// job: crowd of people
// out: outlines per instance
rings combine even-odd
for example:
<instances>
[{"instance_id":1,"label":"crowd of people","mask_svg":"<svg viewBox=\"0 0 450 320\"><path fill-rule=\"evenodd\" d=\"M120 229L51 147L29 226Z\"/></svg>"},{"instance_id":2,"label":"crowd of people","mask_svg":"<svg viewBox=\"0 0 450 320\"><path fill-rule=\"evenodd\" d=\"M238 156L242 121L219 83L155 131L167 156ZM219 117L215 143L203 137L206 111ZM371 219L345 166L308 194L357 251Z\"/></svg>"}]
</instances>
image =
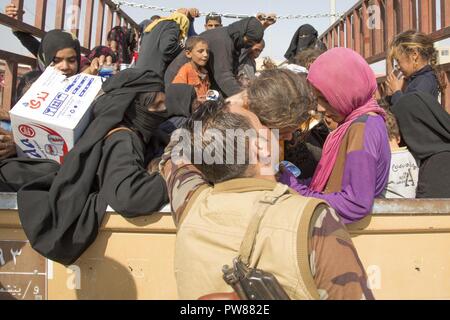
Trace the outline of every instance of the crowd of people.
<instances>
[{"instance_id":1,"label":"crowd of people","mask_svg":"<svg viewBox=\"0 0 450 320\"><path fill-rule=\"evenodd\" d=\"M106 46L98 45L86 56L81 54L79 40L64 30L49 30L40 42L28 33L12 31L37 60L37 68L19 79L16 102L49 65L68 77L81 73L101 76L106 67L114 74L103 83L101 92L92 105L93 119L61 165L53 161L17 157L11 132L0 127L0 186L2 191L16 192L21 223L34 249L48 258L66 264L74 262L95 239L108 205L125 218L154 213L170 202L177 231L175 272L180 299L195 299L216 292L228 292L232 289L222 280L221 267L237 258L252 268L260 268L274 275L291 299L374 299L367 285L367 276L345 226L370 215L375 198L450 198L450 116L441 106L438 99L445 86L436 63L436 51L429 36L413 30L401 33L392 41L388 58L395 67L385 83L386 96L379 100L375 98L378 86L373 70L357 52L346 48L327 48L318 38L318 31L311 25L299 26L285 54L286 61L280 66L265 62L265 70L257 70L255 62L265 48L264 30L276 23L276 15L261 13L223 26L221 16L213 13L205 17L204 32L197 34L192 22L200 16L196 8L182 8L165 17L154 16L140 24L138 33L123 27L115 27L108 33ZM13 19L19 12L11 3L4 12ZM278 159L278 145L284 162L275 170L272 159ZM242 135L228 136L229 132L259 132L258 136ZM9 120L8 112L1 112L1 120ZM287 166L288 162L298 169L297 175Z\"/></svg>"}]
</instances>

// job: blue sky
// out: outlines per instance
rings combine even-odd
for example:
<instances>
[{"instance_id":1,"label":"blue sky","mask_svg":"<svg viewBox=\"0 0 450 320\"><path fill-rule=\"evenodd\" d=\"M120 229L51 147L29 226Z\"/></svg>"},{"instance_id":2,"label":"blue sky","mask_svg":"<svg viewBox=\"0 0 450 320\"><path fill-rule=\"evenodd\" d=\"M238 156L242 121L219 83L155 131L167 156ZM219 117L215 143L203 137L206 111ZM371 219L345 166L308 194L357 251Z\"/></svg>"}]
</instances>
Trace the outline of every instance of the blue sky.
<instances>
[{"instance_id":1,"label":"blue sky","mask_svg":"<svg viewBox=\"0 0 450 320\"><path fill-rule=\"evenodd\" d=\"M329 4L329 0L317 0L313 1L305 0L288 1L278 0L230 0L216 1L194 0L128 0L128 1L147 4L162 7L174 8L185 7L196 7L203 12L208 12L212 11L223 13L255 14L258 12L275 12L280 15L328 13L330 9ZM265 37L266 43L266 48L262 55L265 56L270 56L276 59L282 59L284 53L289 45L292 35L301 24L308 23L314 25L319 32L319 34L326 30L330 24L329 18L317 18L315 19L293 20L280 20L274 25L267 29ZM8 28L0 26L1 49L22 54L28 54L27 50L23 48ZM122 7L122 9L138 23L143 20L155 14L161 14L160 11ZM33 24L34 14L34 0L25 0L25 9L27 13L24 18L26 22ZM356 3L356 0L336 0L337 12L346 12L352 5ZM54 10L49 10L46 21L47 29L52 29L54 26ZM198 33L204 30L204 17L201 17L195 21L195 28ZM11 0L0 0L0 8L3 10L6 5ZM222 24L226 25L237 20L233 19L224 19ZM48 7L55 7L56 0L48 0ZM72 0L67 0L68 7L72 4Z\"/></svg>"},{"instance_id":2,"label":"blue sky","mask_svg":"<svg viewBox=\"0 0 450 320\"><path fill-rule=\"evenodd\" d=\"M328 13L330 9L329 0L317 0L313 1L307 0L277 0L230 0L216 1L194 0L154 0L150 1L142 0L132 0L132 2L145 3L156 6L173 8L182 7L197 7L200 11L205 12L215 11L221 13L234 13L255 15L258 12L275 12L279 15ZM267 29L265 34L266 46L263 56L269 56L281 60L289 44L292 36L296 30L301 24L308 23L314 25L319 32L319 34L327 29L330 24L329 18L314 18L316 19L294 20L280 20L274 25ZM124 10L134 19L139 22L144 19L154 14L161 14L159 11L147 10L125 7ZM337 12L344 12L351 8L356 2L355 0L336 0ZM204 17L199 17L195 23L195 28L198 33L204 30ZM224 19L222 24L226 25L237 20L233 19Z\"/></svg>"}]
</instances>

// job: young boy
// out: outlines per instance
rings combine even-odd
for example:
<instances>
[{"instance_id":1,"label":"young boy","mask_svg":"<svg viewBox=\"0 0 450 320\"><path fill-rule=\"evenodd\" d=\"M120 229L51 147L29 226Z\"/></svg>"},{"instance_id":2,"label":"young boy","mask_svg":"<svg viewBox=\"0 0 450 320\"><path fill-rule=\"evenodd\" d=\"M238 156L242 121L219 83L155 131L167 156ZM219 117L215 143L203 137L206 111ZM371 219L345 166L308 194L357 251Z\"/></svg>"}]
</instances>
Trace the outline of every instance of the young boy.
<instances>
[{"instance_id":1,"label":"young boy","mask_svg":"<svg viewBox=\"0 0 450 320\"><path fill-rule=\"evenodd\" d=\"M218 15L213 13L209 13L205 18L205 26L204 24L205 30L209 30L217 28L222 27L222 23L221 16Z\"/></svg>"},{"instance_id":2,"label":"young boy","mask_svg":"<svg viewBox=\"0 0 450 320\"><path fill-rule=\"evenodd\" d=\"M401 141L399 129L395 116L391 112L387 112L386 124L390 141L391 153L391 161L388 184L383 194L385 198L415 198L418 179L419 168L415 159L406 147L399 147L400 141Z\"/></svg>"},{"instance_id":3,"label":"young boy","mask_svg":"<svg viewBox=\"0 0 450 320\"><path fill-rule=\"evenodd\" d=\"M185 52L186 56L190 61L181 67L174 79L171 83L180 83L192 85L197 93L197 99L202 102L206 100L206 94L210 87L210 82L208 72L205 67L207 65L209 57L209 49L207 41L205 39L198 36L194 36L187 39L185 47Z\"/></svg>"}]
</instances>

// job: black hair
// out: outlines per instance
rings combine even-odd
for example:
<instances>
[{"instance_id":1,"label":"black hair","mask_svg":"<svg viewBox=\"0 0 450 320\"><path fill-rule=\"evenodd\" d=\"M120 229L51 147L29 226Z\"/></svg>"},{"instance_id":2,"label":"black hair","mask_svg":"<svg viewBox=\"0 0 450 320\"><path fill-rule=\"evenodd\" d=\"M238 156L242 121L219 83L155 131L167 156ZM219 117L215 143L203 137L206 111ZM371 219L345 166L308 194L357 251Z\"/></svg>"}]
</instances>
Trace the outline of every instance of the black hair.
<instances>
[{"instance_id":1,"label":"black hair","mask_svg":"<svg viewBox=\"0 0 450 320\"><path fill-rule=\"evenodd\" d=\"M220 15L213 13L208 14L205 18L205 24L206 24L210 21L208 20L213 20L217 21L221 24L222 24L222 20Z\"/></svg>"},{"instance_id":2,"label":"black hair","mask_svg":"<svg viewBox=\"0 0 450 320\"><path fill-rule=\"evenodd\" d=\"M242 115L230 112L222 100L216 101L207 101L201 104L197 110L193 113L184 126L189 132L191 137L190 142L191 150L190 159L194 166L201 171L209 182L214 184L237 178L247 177L252 174L248 169L251 165L250 161L249 146L249 138L245 136L243 141L238 136L229 134L230 131L239 130L245 131L253 128L248 119ZM195 122L201 122L202 126L202 136L200 149L195 143L196 139L193 135L198 134L195 130ZM205 151L215 155L213 163L206 163L203 155ZM221 139L215 136L208 139L204 133L208 130L213 130L221 134ZM200 163L195 162L196 158L202 159ZM214 161L219 156L220 164ZM244 159L238 158L240 154L244 155ZM229 163L231 156L233 161ZM219 154L215 154L218 150Z\"/></svg>"}]
</instances>

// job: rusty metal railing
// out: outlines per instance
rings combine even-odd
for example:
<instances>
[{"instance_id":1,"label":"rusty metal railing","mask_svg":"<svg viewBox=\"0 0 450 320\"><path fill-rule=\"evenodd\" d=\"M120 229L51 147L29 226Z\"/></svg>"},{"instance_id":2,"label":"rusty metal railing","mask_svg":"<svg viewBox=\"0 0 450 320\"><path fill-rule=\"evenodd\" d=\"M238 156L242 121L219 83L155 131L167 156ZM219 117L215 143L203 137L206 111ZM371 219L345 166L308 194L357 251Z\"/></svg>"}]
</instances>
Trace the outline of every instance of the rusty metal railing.
<instances>
[{"instance_id":1,"label":"rusty metal railing","mask_svg":"<svg viewBox=\"0 0 450 320\"><path fill-rule=\"evenodd\" d=\"M110 0L72 0L70 7L67 0L57 0L56 3L54 24L48 21L49 11L47 0L11 0L16 5L21 13L25 5L28 1L35 2L35 11L34 24L24 23L22 13L15 20L0 12L0 24L15 30L26 32L38 38L42 38L45 34L46 25L50 25L52 29L68 29L67 26L70 26L70 31L79 38L81 44L83 53L89 52L89 49L96 45L105 44L107 33L111 30L113 26L124 26L138 30L138 24L120 9L116 7L115 3ZM11 52L0 50L0 59L6 62L3 93L1 108L10 109L12 101L16 89L18 64L35 65L36 60L27 56L15 54ZM71 22L65 21L69 15ZM96 17L96 22L94 27L94 17ZM83 17L80 16L83 11L84 13ZM0 8L1 12L5 8Z\"/></svg>"},{"instance_id":2,"label":"rusty metal railing","mask_svg":"<svg viewBox=\"0 0 450 320\"><path fill-rule=\"evenodd\" d=\"M326 30L319 38L329 47L344 47L351 48L359 53L371 64L382 61L386 58L389 44L396 34L411 29L416 29L430 35L435 42L450 38L450 0L360 0L337 21ZM450 84L442 95L442 103L450 113ZM440 66L447 76L447 83L450 79L450 63ZM386 72L390 73L393 67L386 60ZM381 77L377 80L381 84L386 78ZM436 18L440 11L440 20Z\"/></svg>"}]
</instances>

